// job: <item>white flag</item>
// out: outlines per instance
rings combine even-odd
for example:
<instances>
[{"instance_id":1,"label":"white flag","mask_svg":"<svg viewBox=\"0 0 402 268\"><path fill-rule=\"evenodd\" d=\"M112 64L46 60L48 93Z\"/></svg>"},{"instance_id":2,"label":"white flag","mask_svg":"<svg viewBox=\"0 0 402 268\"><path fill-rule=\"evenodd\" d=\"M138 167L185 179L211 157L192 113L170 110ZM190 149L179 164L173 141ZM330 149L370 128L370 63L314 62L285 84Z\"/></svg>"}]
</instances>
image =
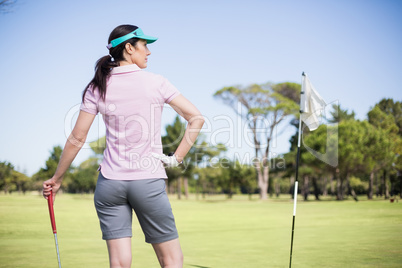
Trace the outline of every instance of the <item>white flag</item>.
<instances>
[{"instance_id":1,"label":"white flag","mask_svg":"<svg viewBox=\"0 0 402 268\"><path fill-rule=\"evenodd\" d=\"M318 94L309 80L306 74L303 74L302 91L300 105L300 109L301 113L300 117L302 121L306 124L310 131L317 129L319 125L319 117L324 110L326 104L322 97Z\"/></svg>"}]
</instances>

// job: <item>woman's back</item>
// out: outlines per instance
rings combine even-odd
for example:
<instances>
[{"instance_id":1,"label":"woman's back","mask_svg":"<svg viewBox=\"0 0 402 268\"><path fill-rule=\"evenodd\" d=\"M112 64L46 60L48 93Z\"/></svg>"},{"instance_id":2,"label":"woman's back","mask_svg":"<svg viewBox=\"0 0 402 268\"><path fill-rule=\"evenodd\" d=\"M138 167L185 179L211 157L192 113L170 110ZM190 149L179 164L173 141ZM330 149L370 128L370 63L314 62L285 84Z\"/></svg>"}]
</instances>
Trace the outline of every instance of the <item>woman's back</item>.
<instances>
[{"instance_id":1,"label":"woman's back","mask_svg":"<svg viewBox=\"0 0 402 268\"><path fill-rule=\"evenodd\" d=\"M107 129L106 140L107 147L104 153L104 157L101 167L103 173L106 177L132 180L135 173L135 179L146 179L152 177L166 178L166 173L161 163L151 156L150 152L162 153L161 134L161 117L164 103L168 103L180 93L168 80L161 76L141 70L136 64L114 67L107 82L107 89L104 101L100 96L100 92L95 88L87 91L81 109L92 114L101 113Z\"/></svg>"}]
</instances>

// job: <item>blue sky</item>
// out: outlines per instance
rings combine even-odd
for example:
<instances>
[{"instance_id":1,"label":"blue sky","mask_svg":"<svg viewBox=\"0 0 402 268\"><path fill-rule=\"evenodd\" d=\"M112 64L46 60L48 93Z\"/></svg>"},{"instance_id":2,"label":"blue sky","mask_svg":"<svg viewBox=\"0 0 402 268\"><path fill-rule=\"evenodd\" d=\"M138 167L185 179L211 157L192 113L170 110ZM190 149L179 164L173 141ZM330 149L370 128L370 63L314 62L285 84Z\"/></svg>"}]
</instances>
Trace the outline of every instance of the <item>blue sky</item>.
<instances>
[{"instance_id":1,"label":"blue sky","mask_svg":"<svg viewBox=\"0 0 402 268\"><path fill-rule=\"evenodd\" d=\"M156 36L160 39L149 47L152 53L146 70L164 75L189 99L198 107L211 124L204 132L209 137L231 124L216 116L230 116L236 128L243 127L232 110L212 97L213 93L224 86L271 82L278 83L287 81L300 83L302 71L306 72L317 90L327 102L338 101L342 108L355 111L358 119L365 119L367 113L374 104L386 97L401 101L402 53L402 0L346 0L330 1L326 0L238 1L98 1L37 1L19 0L10 13L0 14L0 78L0 112L2 127L0 134L0 161L9 161L21 171L31 175L43 167L54 145L64 145L69 124L75 119L69 119L80 102L81 92L92 77L94 64L97 59L107 54L106 43L109 34L114 27L123 24L133 24L142 28L146 34ZM287 152L289 146L288 140L295 130L289 127L276 141L273 151L277 153ZM251 147L236 137L229 154L251 152ZM94 140L105 132L100 118L92 128L88 140ZM92 154L90 149L83 149L73 164L78 164ZM171 123L175 114L167 108L163 124ZM227 142L228 137L223 134L215 134L215 141Z\"/></svg>"}]
</instances>

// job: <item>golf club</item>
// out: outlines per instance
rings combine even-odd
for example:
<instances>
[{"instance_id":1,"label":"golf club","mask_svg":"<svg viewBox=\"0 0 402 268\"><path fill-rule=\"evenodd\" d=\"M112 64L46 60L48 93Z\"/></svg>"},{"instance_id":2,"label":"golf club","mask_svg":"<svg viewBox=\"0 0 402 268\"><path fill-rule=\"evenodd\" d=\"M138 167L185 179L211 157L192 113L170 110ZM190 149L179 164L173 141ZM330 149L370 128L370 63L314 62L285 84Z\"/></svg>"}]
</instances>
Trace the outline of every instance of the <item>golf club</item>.
<instances>
[{"instance_id":1,"label":"golf club","mask_svg":"<svg viewBox=\"0 0 402 268\"><path fill-rule=\"evenodd\" d=\"M57 254L58 260L58 264L59 268L61 268L60 256L59 251L58 243L56 226L54 213L53 204L53 196L52 191L48 197L48 205L50 217L52 228L54 234L56 247Z\"/></svg>"}]
</instances>

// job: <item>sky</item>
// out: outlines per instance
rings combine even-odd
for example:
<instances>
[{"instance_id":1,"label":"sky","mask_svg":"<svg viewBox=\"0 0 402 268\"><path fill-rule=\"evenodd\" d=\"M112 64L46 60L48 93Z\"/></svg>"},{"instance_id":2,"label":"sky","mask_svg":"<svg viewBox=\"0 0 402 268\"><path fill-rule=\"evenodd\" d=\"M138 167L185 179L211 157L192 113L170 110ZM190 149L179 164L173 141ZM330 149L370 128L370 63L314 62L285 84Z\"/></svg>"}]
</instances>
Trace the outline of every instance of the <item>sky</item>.
<instances>
[{"instance_id":1,"label":"sky","mask_svg":"<svg viewBox=\"0 0 402 268\"><path fill-rule=\"evenodd\" d=\"M44 0L33 1L18 0L8 13L0 13L0 113L2 128L0 135L0 161L9 161L19 170L31 176L44 166L54 146L63 146L76 117L83 90L93 76L94 63L108 52L106 47L109 34L117 25L130 24L139 26L145 34L158 37L158 41L148 46L152 53L148 60L147 71L163 75L177 87L183 95L197 106L207 120L202 132L210 143L223 142L229 146L228 156L252 154L252 146L247 140L245 122L238 118L232 109L212 96L216 91L226 86L290 82L301 83L301 72L306 72L317 90L327 103L337 102L344 109L355 112L358 119L363 120L367 118L367 112L384 97L401 101L402 53L402 0L309 0L187 1L146 1L62 0L58 1ZM280 154L289 151L289 139L295 132L295 128L287 127L283 133L277 136L272 147L273 153ZM99 116L90 130L87 141L92 141L104 135L102 120ZM87 145L83 147L73 164L77 165L93 154ZM175 115L171 108L166 107L161 127L173 122Z\"/></svg>"}]
</instances>

